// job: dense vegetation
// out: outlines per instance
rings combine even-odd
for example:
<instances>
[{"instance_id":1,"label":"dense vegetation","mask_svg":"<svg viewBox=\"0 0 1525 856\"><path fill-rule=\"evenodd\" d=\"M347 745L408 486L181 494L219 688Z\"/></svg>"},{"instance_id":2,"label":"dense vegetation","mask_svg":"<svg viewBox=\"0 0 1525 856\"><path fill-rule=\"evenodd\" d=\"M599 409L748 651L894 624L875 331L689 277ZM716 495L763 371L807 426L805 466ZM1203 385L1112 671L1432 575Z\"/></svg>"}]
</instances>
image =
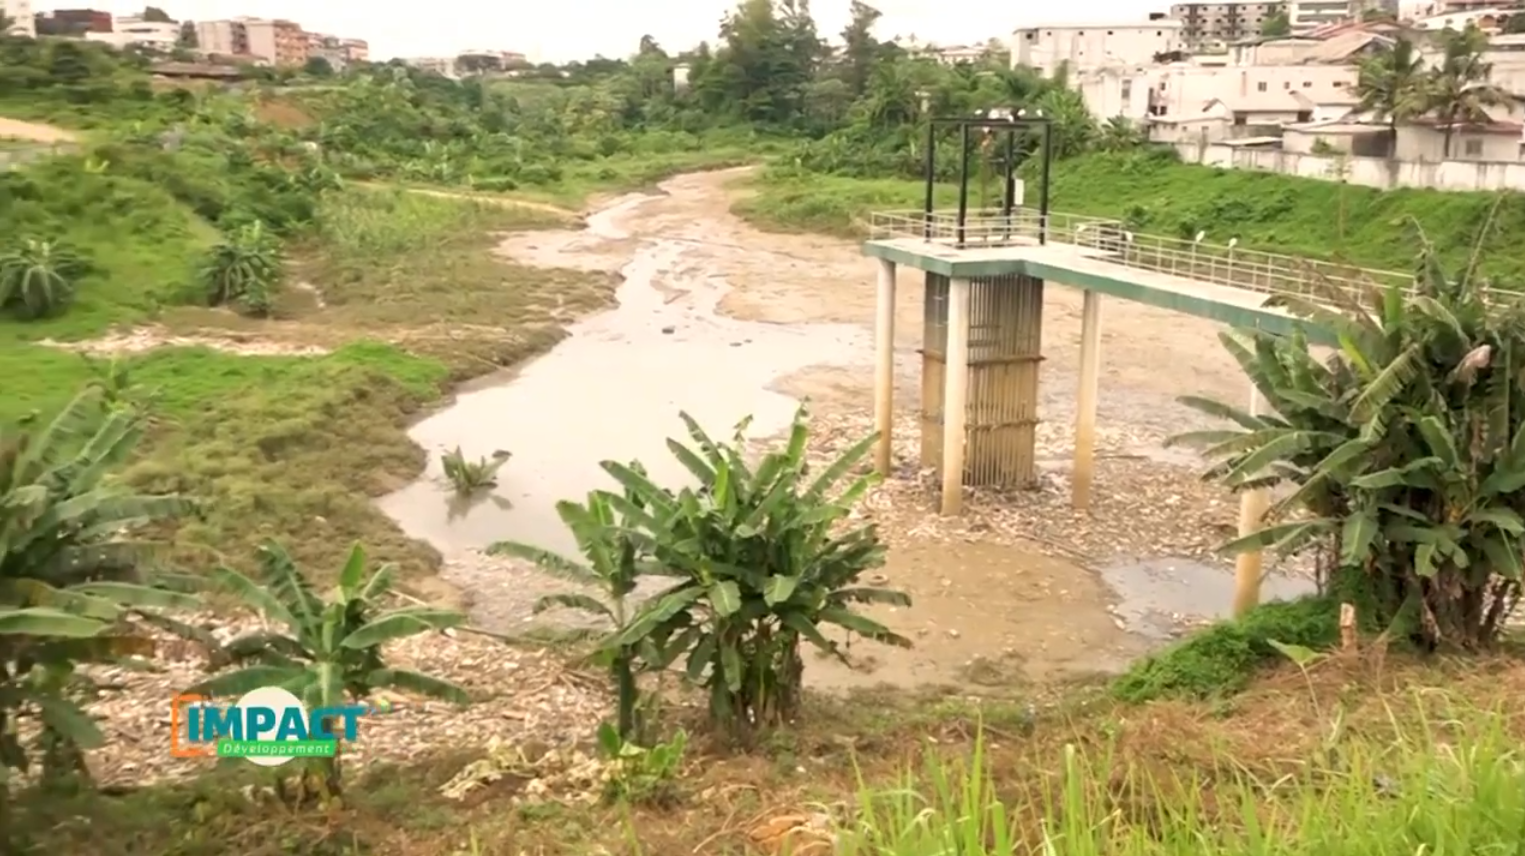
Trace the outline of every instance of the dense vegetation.
<instances>
[{"instance_id":1,"label":"dense vegetation","mask_svg":"<svg viewBox=\"0 0 1525 856\"><path fill-rule=\"evenodd\" d=\"M1301 339L1228 343L1276 410L1256 417L1200 401L1245 429L1209 437L1231 487L1291 482L1273 525L1241 544L1325 550L1340 592L1387 641L1491 651L1520 586L1521 322L1474 274L1520 272L1525 256L1490 237L1525 218L1518 201L1421 192L1382 194L1336 184L1191 168L1143 147L1135 128L1092 120L1072 90L991 57L948 68L873 38L876 10L856 2L839 51L827 51L803 3L744 0L710 45L676 55L643 38L635 55L507 80L450 81L391 64L262 80L244 91L155 89L142 60L73 41L0 39L0 116L48 120L88 132L71 149L0 177L0 424L0 773L36 771L44 798L24 800L45 850L106 836L68 821L84 755L101 737L82 707L93 667L147 653L150 628L193 639L223 671L190 688L224 694L278 682L317 708L391 687L467 704L463 688L385 659L385 642L464 623L453 611L395 603L393 587L437 560L382 519L368 498L417 474L422 455L401 432L402 421L457 380L524 358L561 335L547 304L587 310L608 298L606 277L520 269L486 255L492 232L560 223L554 213L401 191L415 184L580 205L591 192L641 185L679 170L775 156L742 212L773 226L852 232L867 209L916 205L923 116L1012 106L1040 111L1055 123L1056 206L1122 218L1139 230L1220 237L1384 267L1408 266L1412 241L1396 222L1414 213L1437 244L1414 302L1381 291L1329 308L1291 307L1343 335L1341 356L1320 364ZM861 800L826 817L839 853L918 856L937 852L1098 854L1487 852L1525 829L1516 717L1482 709L1511 690L1474 679L1470 703L1351 693L1342 674L1322 683L1312 674L1336 636L1329 600L1252 613L1142 664L1113 693L1134 702L1239 690L1269 655L1291 658L1300 682L1239 704L1271 710L1237 736L1163 703L1141 724L1125 709L1062 727L1026 702L892 716L814 706L803 692L804 650L843 653L832 632L909 645L853 606L907 603L900 593L858 584L885 556L876 530L848 523L871 479L853 476L867 439L821 468L804 456L809 427L802 413L785 447L753 464L740 438L719 442L690 422L690 439L668 444L699 486L658 485L639 463L604 462L612 486L559 508L584 555L566 558L509 542L496 547L602 591L546 601L595 613L609 624L594 653L615 698L599 742L602 809L574 819L542 804L463 810L468 822L507 828L499 846L516 853L537 818L556 847L568 829L620 825L651 852L700 852L806 770ZM386 852L388 834L336 833L328 823L438 810L433 772L412 769L349 788L338 758L315 761L295 783L277 778L281 809L227 796L249 780L220 773L189 789L84 803L111 828L130 830L123 852L226 853L234 833L248 852ZM37 342L79 339L144 321L262 333L289 352L249 357L206 348L163 348L105 363ZM690 724L718 747L733 741L772 757L746 801L725 802L737 783L683 761L689 736L665 716L651 684L673 665L703 698ZM188 608L231 602L259 613L271 627L228 641L175 618ZM633 811L711 811L711 837L666 841L683 822L634 830ZM455 450L445 464L462 496L490 483L507 458L471 462ZM972 762L928 747L925 767L893 770L910 735L976 747ZM460 817L435 817L426 853L462 851ZM989 196L1003 154L992 146L975 158L980 196ZM795 845L820 845L823 825L808 817L785 826ZM642 605L628 601L638 581L657 576L669 587ZM527 762L522 748L482 777L513 779ZM1450 278L1441 265L1466 247L1481 261ZM1269 756L1259 725L1295 722ZM952 177L956 150L942 145L937 173ZM1448 111L1437 77L1425 110ZM1035 140L1025 137L1015 154L1030 171ZM675 63L689 65L691 86L672 86ZM1451 67L1463 79L1470 49L1458 48ZM16 831L3 801L0 834Z\"/></svg>"}]
</instances>

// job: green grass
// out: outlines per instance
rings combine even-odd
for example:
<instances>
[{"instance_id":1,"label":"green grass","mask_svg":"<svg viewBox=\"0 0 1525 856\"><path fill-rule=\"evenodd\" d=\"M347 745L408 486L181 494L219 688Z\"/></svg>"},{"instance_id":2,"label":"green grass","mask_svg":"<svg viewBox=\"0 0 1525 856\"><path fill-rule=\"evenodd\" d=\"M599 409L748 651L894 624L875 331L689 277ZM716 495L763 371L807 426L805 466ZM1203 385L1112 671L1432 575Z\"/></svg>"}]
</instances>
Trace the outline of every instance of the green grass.
<instances>
[{"instance_id":1,"label":"green grass","mask_svg":"<svg viewBox=\"0 0 1525 856\"><path fill-rule=\"evenodd\" d=\"M1026 800L1002 799L980 740L966 760L948 762L934 757L890 786L866 782L858 794L856 815L841 834L835 853L845 856L932 856L946 853L979 856L1038 853L1072 856L1387 856L1399 853L1451 854L1518 853L1525 833L1525 754L1486 711L1467 715L1461 742L1436 746L1442 723L1420 719L1401 731L1392 743L1335 735L1326 761L1279 780L1262 780L1223 757L1223 771L1214 775L1158 772L1118 764L1108 746L1089 752L1074 744L1065 745L1048 766L1056 786Z\"/></svg>"},{"instance_id":2,"label":"green grass","mask_svg":"<svg viewBox=\"0 0 1525 856\"><path fill-rule=\"evenodd\" d=\"M60 317L41 322L0 321L1 420L53 411L96 375L99 361L27 340L90 337L113 325L157 321L176 334L225 332L259 341L329 349L324 356L243 356L204 348L164 347L122 359L140 396L151 402L156 425L125 478L141 490L182 493L205 501L205 515L166 533L171 562L191 572L223 562L244 563L261 540L279 538L309 572L320 578L337 570L350 544L360 540L379 561L395 561L414 579L433 570L439 558L430 547L407 539L374 505L373 498L407 484L424 466L424 454L405 434L410 419L445 396L451 382L497 369L548 348L565 334L560 324L609 301L616 283L606 275L522 267L491 253L502 232L561 224L561 220L533 210L384 190L353 189L326 195L308 235L290 246L291 281L307 279L324 295L322 308L305 292L287 288L276 320L255 320L195 305L194 271L212 231L160 189L143 181L77 172L78 163L68 159L22 174L32 196L11 200L12 209L51 225L92 259L98 271L81 284L79 301Z\"/></svg>"},{"instance_id":3,"label":"green grass","mask_svg":"<svg viewBox=\"0 0 1525 856\"><path fill-rule=\"evenodd\" d=\"M1525 245L1512 237L1525 230L1525 196L1514 193L1461 193L1416 189L1388 191L1270 173L1180 164L1151 153L1092 155L1057 163L1053 169L1052 208L1059 212L1120 218L1140 233L1186 238L1204 230L1209 241L1221 244L1236 236L1244 247L1344 262L1377 269L1408 270L1418 247L1408 222L1415 219L1449 263L1465 260L1477 232L1497 203L1497 217L1484 256L1483 271L1505 280L1525 280ZM925 186L910 180L859 180L801 174L794 170L773 169L753 183L757 194L736 204L737 213L768 229L817 231L860 238L870 210L921 208ZM956 204L953 187L939 186L939 206ZM1039 183L1027 176L1028 203L1034 205ZM980 186L971 188L971 206L982 205ZM998 204L998 190L991 188L982 204Z\"/></svg>"},{"instance_id":4,"label":"green grass","mask_svg":"<svg viewBox=\"0 0 1525 856\"><path fill-rule=\"evenodd\" d=\"M180 205L167 191L152 183L129 177L91 171L80 156L47 158L28 168L0 174L0 221L17 224L23 234L66 242L91 262L94 271L79 284L77 299L65 315L37 322L22 323L0 316L0 338L44 338L75 339L98 334L114 323L129 323L149 318L166 303L181 302L196 291L195 281L202 254L217 238L216 230Z\"/></svg>"}]
</instances>

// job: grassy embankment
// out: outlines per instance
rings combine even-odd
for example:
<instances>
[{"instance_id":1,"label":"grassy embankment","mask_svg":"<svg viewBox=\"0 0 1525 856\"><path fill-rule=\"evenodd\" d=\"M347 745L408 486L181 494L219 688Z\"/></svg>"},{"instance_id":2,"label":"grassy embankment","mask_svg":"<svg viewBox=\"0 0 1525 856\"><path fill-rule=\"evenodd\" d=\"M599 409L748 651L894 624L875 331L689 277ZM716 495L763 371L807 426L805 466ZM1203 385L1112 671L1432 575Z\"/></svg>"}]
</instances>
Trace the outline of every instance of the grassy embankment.
<instances>
[{"instance_id":1,"label":"grassy embankment","mask_svg":"<svg viewBox=\"0 0 1525 856\"><path fill-rule=\"evenodd\" d=\"M146 488L179 490L209 500L206 519L181 527L172 558L193 567L245 559L259 539L278 536L315 573L336 569L347 544L358 540L414 575L434 567L431 550L405 539L368 498L405 484L422 466L423 454L403 433L408 420L447 394L450 383L508 365L547 348L562 336L561 322L607 303L615 286L610 276L523 267L491 254L497 232L564 224L546 211L383 190L351 190L324 196L314 227L290 244L291 278L274 320L256 321L201 307L197 271L217 232L159 184L128 177L89 173L80 159L66 158L2 177L7 184L0 220L65 240L91 259L96 269L81 284L75 304L59 318L27 322L0 318L0 420L51 409L96 375L101 363L35 341L90 339L115 328L153 322L175 335L213 328L249 340L326 349L324 356L246 356L200 348L162 348L124 358L134 384L155 397L160 425L129 479ZM311 293L289 286L309 281L322 297L322 307ZM596 184L559 191L566 199Z\"/></svg>"},{"instance_id":2,"label":"grassy embankment","mask_svg":"<svg viewBox=\"0 0 1525 856\"><path fill-rule=\"evenodd\" d=\"M1449 262L1464 260L1499 194L1403 189L1384 192L1372 188L1244 170L1228 170L1169 162L1144 154L1118 155L1096 154L1054 164L1051 207L1058 212L1120 218L1139 233L1188 238L1201 230L1220 245L1237 236L1240 246L1387 270L1408 270L1417 245L1406 223L1413 217ZM860 238L869 211L921 208L924 186L909 180L861 180L775 170L753 181L754 194L738 203L736 212L762 227L786 231L813 231ZM1484 271L1507 280L1525 280L1525 246L1512 237L1525 228L1525 195L1505 193L1485 255ZM942 187L941 205L955 205L952 187ZM1038 192L1035 179L1027 178L1028 195ZM970 204L980 204L976 187Z\"/></svg>"}]
</instances>

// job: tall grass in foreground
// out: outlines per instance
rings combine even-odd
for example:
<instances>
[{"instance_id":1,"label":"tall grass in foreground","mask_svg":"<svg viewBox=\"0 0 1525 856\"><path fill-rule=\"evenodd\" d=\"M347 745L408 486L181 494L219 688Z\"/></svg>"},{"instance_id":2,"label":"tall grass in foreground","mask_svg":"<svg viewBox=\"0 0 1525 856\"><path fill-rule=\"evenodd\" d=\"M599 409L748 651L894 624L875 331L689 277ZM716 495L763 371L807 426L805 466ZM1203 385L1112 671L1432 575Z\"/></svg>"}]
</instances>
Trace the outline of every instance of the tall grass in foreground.
<instances>
[{"instance_id":1,"label":"tall grass in foreground","mask_svg":"<svg viewBox=\"0 0 1525 856\"><path fill-rule=\"evenodd\" d=\"M1164 780L1140 771L1115 768L1112 757L1090 758L1073 745L1065 746L1053 786L1012 801L998 785L982 743L965 762L927 761L921 773L907 772L893 788L864 783L853 820L839 833L835 856L1309 856L1516 856L1525 852L1525 776L1521 750L1503 729L1504 715L1494 715L1481 732L1460 740L1448 736L1454 722L1420 722L1389 744L1363 738L1338 743L1320 759L1272 781L1260 780L1226 758L1218 769L1240 772L1213 776L1182 774Z\"/></svg>"}]
</instances>

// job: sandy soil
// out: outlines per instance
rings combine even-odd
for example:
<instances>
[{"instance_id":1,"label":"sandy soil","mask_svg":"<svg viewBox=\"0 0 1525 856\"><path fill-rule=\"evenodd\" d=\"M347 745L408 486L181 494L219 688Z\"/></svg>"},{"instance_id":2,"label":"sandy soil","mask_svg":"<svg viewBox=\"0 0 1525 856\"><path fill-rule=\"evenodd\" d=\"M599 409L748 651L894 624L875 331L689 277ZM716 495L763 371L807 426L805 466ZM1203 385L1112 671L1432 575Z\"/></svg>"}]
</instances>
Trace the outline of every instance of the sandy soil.
<instances>
[{"instance_id":1,"label":"sandy soil","mask_svg":"<svg viewBox=\"0 0 1525 856\"><path fill-rule=\"evenodd\" d=\"M0 117L0 139L15 139L45 143L57 143L74 142L79 138L70 131L48 125Z\"/></svg>"}]
</instances>

